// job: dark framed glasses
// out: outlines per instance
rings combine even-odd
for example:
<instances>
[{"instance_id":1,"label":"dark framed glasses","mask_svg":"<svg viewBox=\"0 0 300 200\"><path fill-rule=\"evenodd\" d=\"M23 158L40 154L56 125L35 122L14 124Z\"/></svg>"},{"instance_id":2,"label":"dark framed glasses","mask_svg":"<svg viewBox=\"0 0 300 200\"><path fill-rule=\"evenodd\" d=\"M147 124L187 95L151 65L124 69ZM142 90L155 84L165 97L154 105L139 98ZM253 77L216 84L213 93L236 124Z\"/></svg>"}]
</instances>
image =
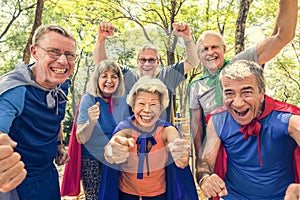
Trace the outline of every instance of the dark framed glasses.
<instances>
[{"instance_id":1,"label":"dark framed glasses","mask_svg":"<svg viewBox=\"0 0 300 200\"><path fill-rule=\"evenodd\" d=\"M77 55L75 53L71 52L65 52L63 53L58 50L54 49L46 49L37 45L36 46L38 47L47 53L47 54L50 58L57 59L62 55L65 55L68 61L75 61L77 59Z\"/></svg>"},{"instance_id":2,"label":"dark framed glasses","mask_svg":"<svg viewBox=\"0 0 300 200\"><path fill-rule=\"evenodd\" d=\"M153 64L159 59L155 58L148 58L150 59L143 58L139 58L138 60L141 64L145 64L147 62L151 64Z\"/></svg>"}]
</instances>

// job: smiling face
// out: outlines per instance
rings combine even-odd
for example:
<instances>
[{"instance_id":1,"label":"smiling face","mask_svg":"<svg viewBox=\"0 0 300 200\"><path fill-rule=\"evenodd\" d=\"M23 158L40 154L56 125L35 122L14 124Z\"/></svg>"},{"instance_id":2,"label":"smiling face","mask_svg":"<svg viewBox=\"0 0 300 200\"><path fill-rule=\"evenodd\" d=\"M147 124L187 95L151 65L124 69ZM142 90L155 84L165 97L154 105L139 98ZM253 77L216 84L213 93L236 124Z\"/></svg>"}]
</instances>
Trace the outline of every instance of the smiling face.
<instances>
[{"instance_id":1,"label":"smiling face","mask_svg":"<svg viewBox=\"0 0 300 200\"><path fill-rule=\"evenodd\" d=\"M226 49L226 47L223 43L220 37L216 35L211 35L207 34L198 44L199 48L198 55L203 65L211 74L215 74L222 66L224 62L224 56Z\"/></svg>"},{"instance_id":2,"label":"smiling face","mask_svg":"<svg viewBox=\"0 0 300 200\"><path fill-rule=\"evenodd\" d=\"M119 82L119 78L117 74L114 71L111 70L101 73L98 80L98 85L102 94L102 95L107 97L111 96L113 92L115 92L118 86Z\"/></svg>"},{"instance_id":3,"label":"smiling face","mask_svg":"<svg viewBox=\"0 0 300 200\"><path fill-rule=\"evenodd\" d=\"M145 76L147 75L154 76L155 74L160 61L159 60L155 51L150 49L147 49L143 50L139 53L137 63L139 70L140 76Z\"/></svg>"},{"instance_id":4,"label":"smiling face","mask_svg":"<svg viewBox=\"0 0 300 200\"><path fill-rule=\"evenodd\" d=\"M248 77L238 80L231 79L224 76L221 81L222 82L224 99L225 105L228 111L236 121L238 123L242 125L246 125L250 123L253 119L258 117L261 113L262 105L264 98L264 90L260 93L258 83L256 78L253 74Z\"/></svg>"},{"instance_id":5,"label":"smiling face","mask_svg":"<svg viewBox=\"0 0 300 200\"><path fill-rule=\"evenodd\" d=\"M137 126L142 130L148 132L152 131L155 126L155 124L159 118L159 117L161 113L161 107L160 98L158 93L151 93L142 91L137 94L135 98L134 105L132 106L132 110L134 113L135 118L137 122Z\"/></svg>"},{"instance_id":6,"label":"smiling face","mask_svg":"<svg viewBox=\"0 0 300 200\"><path fill-rule=\"evenodd\" d=\"M65 55L63 54L55 60L55 58L51 58L47 52L47 50L56 51L67 54L75 54L76 50L76 46L75 41L71 39L53 31L50 31L46 33L38 40L36 45L30 47L31 55L35 58L36 62L32 68L33 74L37 83L42 86L49 89L54 88L59 84L64 83L73 72L75 63L75 60L71 61L67 59Z\"/></svg>"}]
</instances>

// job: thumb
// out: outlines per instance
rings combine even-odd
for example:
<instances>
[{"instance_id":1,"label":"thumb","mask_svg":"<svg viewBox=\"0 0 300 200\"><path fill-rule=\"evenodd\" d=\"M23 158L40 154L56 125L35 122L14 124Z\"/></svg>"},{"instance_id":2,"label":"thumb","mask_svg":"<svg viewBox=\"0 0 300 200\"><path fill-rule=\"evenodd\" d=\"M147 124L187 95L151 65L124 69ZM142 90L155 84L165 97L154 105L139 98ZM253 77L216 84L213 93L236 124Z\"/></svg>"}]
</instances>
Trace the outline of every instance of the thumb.
<instances>
[{"instance_id":1,"label":"thumb","mask_svg":"<svg viewBox=\"0 0 300 200\"><path fill-rule=\"evenodd\" d=\"M134 147L135 142L133 138L129 138L128 141L129 147Z\"/></svg>"},{"instance_id":2,"label":"thumb","mask_svg":"<svg viewBox=\"0 0 300 200\"><path fill-rule=\"evenodd\" d=\"M95 106L96 105L99 109L100 103L101 102L96 102Z\"/></svg>"}]
</instances>

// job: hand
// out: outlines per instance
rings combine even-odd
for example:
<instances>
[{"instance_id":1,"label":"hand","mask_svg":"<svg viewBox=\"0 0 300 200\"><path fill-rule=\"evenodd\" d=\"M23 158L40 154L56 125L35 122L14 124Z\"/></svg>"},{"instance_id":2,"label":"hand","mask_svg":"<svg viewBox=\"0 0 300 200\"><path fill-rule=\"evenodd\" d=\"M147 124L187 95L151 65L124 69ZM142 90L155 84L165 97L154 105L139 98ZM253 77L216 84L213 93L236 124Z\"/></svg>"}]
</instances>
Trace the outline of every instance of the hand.
<instances>
[{"instance_id":1,"label":"hand","mask_svg":"<svg viewBox=\"0 0 300 200\"><path fill-rule=\"evenodd\" d=\"M199 186L205 196L208 198L219 196L224 196L228 194L225 183L218 175L214 174L212 174L203 180Z\"/></svg>"},{"instance_id":2,"label":"hand","mask_svg":"<svg viewBox=\"0 0 300 200\"><path fill-rule=\"evenodd\" d=\"M192 37L189 25L187 23L183 22L176 22L172 24L173 28L173 32L175 36L179 37L183 37L184 41L187 42L193 39L192 38Z\"/></svg>"},{"instance_id":3,"label":"hand","mask_svg":"<svg viewBox=\"0 0 300 200\"><path fill-rule=\"evenodd\" d=\"M190 147L189 143L184 139L177 138L168 144L168 147L173 158L177 167L182 168L186 167L188 164L189 163Z\"/></svg>"},{"instance_id":4,"label":"hand","mask_svg":"<svg viewBox=\"0 0 300 200\"><path fill-rule=\"evenodd\" d=\"M100 114L100 107L99 109L100 103L98 102L96 102L96 104L92 106L88 109L88 113L89 123L93 125L95 125L99 122L98 121Z\"/></svg>"},{"instance_id":5,"label":"hand","mask_svg":"<svg viewBox=\"0 0 300 200\"><path fill-rule=\"evenodd\" d=\"M114 163L119 164L125 162L129 156L129 152L130 148L134 147L134 139L132 138L128 138L121 136L116 136L111 139L111 140L106 146L104 155L106 160L110 163L112 164Z\"/></svg>"},{"instance_id":6,"label":"hand","mask_svg":"<svg viewBox=\"0 0 300 200\"><path fill-rule=\"evenodd\" d=\"M8 135L0 132L0 192L7 192L15 188L25 179L27 172L24 167L24 162L20 161L21 157L19 153L15 152L13 152L13 148L15 148L17 144L17 143L12 140L11 139Z\"/></svg>"},{"instance_id":7,"label":"hand","mask_svg":"<svg viewBox=\"0 0 300 200\"><path fill-rule=\"evenodd\" d=\"M113 36L114 34L114 32L115 28L113 24L109 22L102 22L99 24L98 31L98 40L103 41L109 36Z\"/></svg>"},{"instance_id":8,"label":"hand","mask_svg":"<svg viewBox=\"0 0 300 200\"><path fill-rule=\"evenodd\" d=\"M66 150L65 151L65 146L63 144L59 144L61 145L58 145L56 154L55 163L58 165L63 165L67 163L68 161L69 163L70 158Z\"/></svg>"},{"instance_id":9,"label":"hand","mask_svg":"<svg viewBox=\"0 0 300 200\"><path fill-rule=\"evenodd\" d=\"M286 196L285 194L284 200L299 200L300 198L300 184L292 183L294 184L290 184L287 189L286 192Z\"/></svg>"}]
</instances>

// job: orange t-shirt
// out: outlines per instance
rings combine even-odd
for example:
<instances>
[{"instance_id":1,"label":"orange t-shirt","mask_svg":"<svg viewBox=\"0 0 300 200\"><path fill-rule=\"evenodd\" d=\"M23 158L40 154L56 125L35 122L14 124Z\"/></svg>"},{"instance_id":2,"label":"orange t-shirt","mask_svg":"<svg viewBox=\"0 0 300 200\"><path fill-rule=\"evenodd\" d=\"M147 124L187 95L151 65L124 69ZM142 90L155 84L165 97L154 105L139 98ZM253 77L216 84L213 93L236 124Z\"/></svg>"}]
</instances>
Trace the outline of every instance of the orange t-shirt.
<instances>
[{"instance_id":1,"label":"orange t-shirt","mask_svg":"<svg viewBox=\"0 0 300 200\"><path fill-rule=\"evenodd\" d=\"M167 160L168 152L166 147L162 139L162 131L163 127L158 127L156 132L153 136L158 144L153 145L148 155L149 163L149 169L150 173L148 177L147 171L146 160L145 158L144 160L143 179L137 179L138 158L137 151L137 145L135 144L133 148L130 149L130 154L128 158L126 163L122 164L121 168L121 172L119 182L119 189L124 192L130 194L140 196L156 196L162 194L166 192L165 166ZM132 137L136 141L139 135L135 130L131 129Z\"/></svg>"}]
</instances>

